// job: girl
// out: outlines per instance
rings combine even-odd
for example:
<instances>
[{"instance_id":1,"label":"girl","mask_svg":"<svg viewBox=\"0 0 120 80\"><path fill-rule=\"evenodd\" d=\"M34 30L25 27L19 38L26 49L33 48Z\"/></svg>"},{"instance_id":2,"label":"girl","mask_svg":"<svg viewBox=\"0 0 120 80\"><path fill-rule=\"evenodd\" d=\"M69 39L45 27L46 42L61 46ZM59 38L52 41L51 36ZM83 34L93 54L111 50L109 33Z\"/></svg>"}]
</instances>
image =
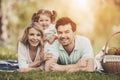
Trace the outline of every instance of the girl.
<instances>
[{"instance_id":1,"label":"girl","mask_svg":"<svg viewBox=\"0 0 120 80\"><path fill-rule=\"evenodd\" d=\"M48 43L52 44L57 37L56 36L55 22L54 24L55 20L55 19L57 15L56 11L52 10L52 11L44 9L40 9L42 10L38 10L38 12L33 14L32 18L32 22L38 22L42 27L44 31L45 36L44 41L44 43L48 42Z\"/></svg>"}]
</instances>

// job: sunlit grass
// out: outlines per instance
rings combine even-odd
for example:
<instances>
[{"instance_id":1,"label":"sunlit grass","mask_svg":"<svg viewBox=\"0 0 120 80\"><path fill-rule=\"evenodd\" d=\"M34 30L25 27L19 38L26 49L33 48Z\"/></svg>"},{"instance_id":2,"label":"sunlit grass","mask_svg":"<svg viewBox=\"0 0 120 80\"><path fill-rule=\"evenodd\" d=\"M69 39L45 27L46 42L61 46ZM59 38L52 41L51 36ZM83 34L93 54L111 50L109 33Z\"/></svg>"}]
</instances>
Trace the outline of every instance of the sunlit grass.
<instances>
[{"instance_id":1,"label":"sunlit grass","mask_svg":"<svg viewBox=\"0 0 120 80\"><path fill-rule=\"evenodd\" d=\"M9 60L10 59L17 60L17 51L15 50L7 49L9 48L0 47L0 60Z\"/></svg>"},{"instance_id":2,"label":"sunlit grass","mask_svg":"<svg viewBox=\"0 0 120 80\"><path fill-rule=\"evenodd\" d=\"M58 72L39 72L33 71L25 73L13 72L1 72L0 70L0 80L2 79L3 80L120 80L120 74L104 74L95 72L89 73L91 72L78 72L74 73ZM11 59L13 60L17 60L17 50L12 50L7 48L1 47L0 48L0 60L7 60ZM97 44L96 47L97 49Z\"/></svg>"},{"instance_id":3,"label":"sunlit grass","mask_svg":"<svg viewBox=\"0 0 120 80\"><path fill-rule=\"evenodd\" d=\"M26 73L12 72L14 73L7 72L7 75L6 72L0 72L0 79L5 80L119 80L120 78L120 74L104 74L93 72L94 73L84 72L71 73L61 72L38 72L33 71Z\"/></svg>"}]
</instances>

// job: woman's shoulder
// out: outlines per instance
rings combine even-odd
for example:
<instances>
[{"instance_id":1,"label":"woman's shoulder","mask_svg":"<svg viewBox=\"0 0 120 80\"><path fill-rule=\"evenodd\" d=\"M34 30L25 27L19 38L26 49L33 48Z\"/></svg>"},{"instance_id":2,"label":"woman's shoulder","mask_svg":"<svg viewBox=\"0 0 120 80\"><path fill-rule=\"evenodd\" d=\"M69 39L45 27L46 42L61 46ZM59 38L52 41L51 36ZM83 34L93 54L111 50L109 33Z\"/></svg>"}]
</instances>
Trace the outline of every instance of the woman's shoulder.
<instances>
[{"instance_id":1,"label":"woman's shoulder","mask_svg":"<svg viewBox=\"0 0 120 80\"><path fill-rule=\"evenodd\" d=\"M26 48L27 46L20 41L18 41L18 47L21 47Z\"/></svg>"}]
</instances>

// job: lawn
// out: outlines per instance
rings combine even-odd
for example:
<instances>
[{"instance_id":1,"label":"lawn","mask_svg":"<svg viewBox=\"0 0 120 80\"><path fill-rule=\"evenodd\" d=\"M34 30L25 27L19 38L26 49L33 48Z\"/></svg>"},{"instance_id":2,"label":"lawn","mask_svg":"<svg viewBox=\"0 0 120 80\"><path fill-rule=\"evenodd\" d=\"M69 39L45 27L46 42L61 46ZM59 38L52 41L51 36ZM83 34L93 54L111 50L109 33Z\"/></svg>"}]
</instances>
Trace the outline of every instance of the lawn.
<instances>
[{"instance_id":1,"label":"lawn","mask_svg":"<svg viewBox=\"0 0 120 80\"><path fill-rule=\"evenodd\" d=\"M60 72L39 72L33 71L25 73L20 73L16 71L14 72L2 72L1 70L0 75L0 80L120 80L120 74L106 74L95 72L89 73L91 72L78 72L74 73ZM0 47L0 60L4 60L2 59L7 60L11 59L13 60L17 60L17 55L16 51L7 49L7 48Z\"/></svg>"},{"instance_id":2,"label":"lawn","mask_svg":"<svg viewBox=\"0 0 120 80\"><path fill-rule=\"evenodd\" d=\"M32 71L30 72L25 73L13 72L0 72L0 80L120 80L120 74L103 74L95 72L90 73L88 72L79 72L73 73L59 72L38 72Z\"/></svg>"}]
</instances>

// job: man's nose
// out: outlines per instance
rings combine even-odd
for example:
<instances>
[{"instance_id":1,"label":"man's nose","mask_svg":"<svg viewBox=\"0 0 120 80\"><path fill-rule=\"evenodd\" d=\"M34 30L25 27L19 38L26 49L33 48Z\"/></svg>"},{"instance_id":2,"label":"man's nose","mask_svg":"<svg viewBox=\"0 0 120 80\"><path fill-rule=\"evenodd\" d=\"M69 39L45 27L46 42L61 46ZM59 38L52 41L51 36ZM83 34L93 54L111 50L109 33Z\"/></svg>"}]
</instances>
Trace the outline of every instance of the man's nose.
<instances>
[{"instance_id":1,"label":"man's nose","mask_svg":"<svg viewBox=\"0 0 120 80\"><path fill-rule=\"evenodd\" d=\"M65 37L65 33L63 33L62 32L61 37Z\"/></svg>"}]
</instances>

